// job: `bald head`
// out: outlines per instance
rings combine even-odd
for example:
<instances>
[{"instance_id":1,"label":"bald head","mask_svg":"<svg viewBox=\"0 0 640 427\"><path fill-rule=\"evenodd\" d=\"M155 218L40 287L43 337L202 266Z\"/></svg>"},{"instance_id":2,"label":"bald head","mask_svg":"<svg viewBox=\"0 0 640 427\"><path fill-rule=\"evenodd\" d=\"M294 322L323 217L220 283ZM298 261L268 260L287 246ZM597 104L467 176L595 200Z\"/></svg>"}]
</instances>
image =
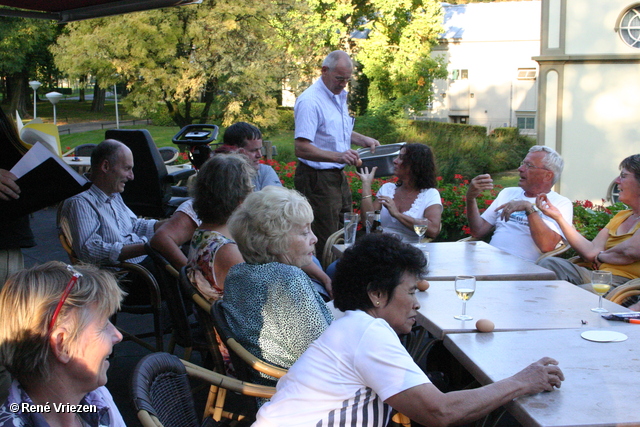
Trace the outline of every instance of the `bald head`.
<instances>
[{"instance_id":1,"label":"bald head","mask_svg":"<svg viewBox=\"0 0 640 427\"><path fill-rule=\"evenodd\" d=\"M91 176L93 184L109 195L117 192L120 193L124 191L125 183L134 178L133 171L133 156L131 150L125 145L117 140L107 139L100 143L92 153L91 158Z\"/></svg>"},{"instance_id":2,"label":"bald head","mask_svg":"<svg viewBox=\"0 0 640 427\"><path fill-rule=\"evenodd\" d=\"M353 64L349 56L343 51L338 50L330 53L325 59L322 66L322 80L328 90L335 95L339 95L345 88L349 82L350 82L353 70Z\"/></svg>"}]
</instances>

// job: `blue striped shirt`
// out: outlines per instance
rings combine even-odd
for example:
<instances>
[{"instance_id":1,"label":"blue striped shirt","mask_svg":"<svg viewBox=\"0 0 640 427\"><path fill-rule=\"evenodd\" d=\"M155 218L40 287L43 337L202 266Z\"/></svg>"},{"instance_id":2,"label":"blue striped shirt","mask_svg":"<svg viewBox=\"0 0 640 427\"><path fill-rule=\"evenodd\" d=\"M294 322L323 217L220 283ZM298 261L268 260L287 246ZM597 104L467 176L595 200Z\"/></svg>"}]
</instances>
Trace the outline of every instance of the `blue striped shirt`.
<instances>
[{"instance_id":1,"label":"blue striped shirt","mask_svg":"<svg viewBox=\"0 0 640 427\"><path fill-rule=\"evenodd\" d=\"M70 198L65 201L61 213L61 226L68 228L73 250L82 261L94 264L108 265L119 263L118 258L124 245L128 245L147 242L154 233L155 220L140 219L126 206L119 192L109 196L94 185L86 191ZM146 256L140 256L125 261L133 263L140 263Z\"/></svg>"}]
</instances>

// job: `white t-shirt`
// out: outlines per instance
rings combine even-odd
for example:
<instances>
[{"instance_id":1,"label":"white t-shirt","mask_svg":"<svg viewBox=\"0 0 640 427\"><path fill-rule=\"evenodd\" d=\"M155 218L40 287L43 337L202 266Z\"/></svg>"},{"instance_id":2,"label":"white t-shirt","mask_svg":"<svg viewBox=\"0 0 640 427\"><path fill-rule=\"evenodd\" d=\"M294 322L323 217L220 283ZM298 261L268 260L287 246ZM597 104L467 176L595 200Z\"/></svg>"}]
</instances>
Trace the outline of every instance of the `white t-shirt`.
<instances>
[{"instance_id":1,"label":"white t-shirt","mask_svg":"<svg viewBox=\"0 0 640 427\"><path fill-rule=\"evenodd\" d=\"M428 378L415 363L402 345L397 335L385 320L374 318L363 311L347 311L343 317L333 322L318 339L314 341L277 384L277 391L273 398L259 410L254 427L276 427L346 425L356 425L360 427L382 427L388 424L391 408L383 401L407 389L430 382Z\"/></svg>"},{"instance_id":2,"label":"white t-shirt","mask_svg":"<svg viewBox=\"0 0 640 427\"><path fill-rule=\"evenodd\" d=\"M503 189L489 207L481 216L485 220L496 227L493 235L490 244L514 255L530 261L535 262L542 253L538 248L531 235L528 218L525 211L512 212L510 219L506 222L500 218L500 212L495 211L498 207L513 200L525 200L535 204L535 198L525 196L524 190L518 186ZM549 201L558 208L567 222L571 223L573 215L573 205L569 199L553 191L546 194ZM564 238L562 231L555 221L541 212L537 213L549 228Z\"/></svg>"},{"instance_id":3,"label":"white t-shirt","mask_svg":"<svg viewBox=\"0 0 640 427\"><path fill-rule=\"evenodd\" d=\"M413 229L409 229L396 219L392 217L386 207L382 207L380 217L384 232L392 233L400 236L404 242L411 243L416 243L418 238ZM437 189L431 188L421 190L409 210L402 213L413 218L422 218L424 213L425 209L434 204L442 205L440 195ZM384 183L377 192L377 196L385 196L393 198L397 187L394 183Z\"/></svg>"}]
</instances>

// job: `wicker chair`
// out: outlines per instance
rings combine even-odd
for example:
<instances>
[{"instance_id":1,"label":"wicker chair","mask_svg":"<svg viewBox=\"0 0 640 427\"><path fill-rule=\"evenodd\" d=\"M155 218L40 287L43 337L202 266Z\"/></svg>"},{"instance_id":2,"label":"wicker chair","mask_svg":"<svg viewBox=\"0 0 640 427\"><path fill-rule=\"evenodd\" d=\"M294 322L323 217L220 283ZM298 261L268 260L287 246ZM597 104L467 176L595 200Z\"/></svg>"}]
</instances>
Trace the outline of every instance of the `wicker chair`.
<instances>
[{"instance_id":1,"label":"wicker chair","mask_svg":"<svg viewBox=\"0 0 640 427\"><path fill-rule=\"evenodd\" d=\"M210 417L204 416L205 422L201 422L196 412L189 383L189 377L204 381L215 387L226 389L248 396L270 398L275 392L275 388L246 383L224 375L204 369L166 353L153 353L142 358L133 372L132 387L133 400L139 420L144 427L184 427L215 426L220 425ZM246 418L253 419L254 413L238 414L222 413L223 417L228 418L241 419Z\"/></svg>"}]
</instances>

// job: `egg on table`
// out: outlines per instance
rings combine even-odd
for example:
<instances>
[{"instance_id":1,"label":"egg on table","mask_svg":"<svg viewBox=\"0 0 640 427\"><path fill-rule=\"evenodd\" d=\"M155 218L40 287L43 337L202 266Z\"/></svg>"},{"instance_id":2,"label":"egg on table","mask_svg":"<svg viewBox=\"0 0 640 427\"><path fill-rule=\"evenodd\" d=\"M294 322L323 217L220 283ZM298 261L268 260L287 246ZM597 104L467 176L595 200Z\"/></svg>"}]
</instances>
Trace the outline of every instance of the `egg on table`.
<instances>
[{"instance_id":1,"label":"egg on table","mask_svg":"<svg viewBox=\"0 0 640 427\"><path fill-rule=\"evenodd\" d=\"M423 279L417 281L417 287L419 291L426 291L430 286L429 282L427 280Z\"/></svg>"},{"instance_id":2,"label":"egg on table","mask_svg":"<svg viewBox=\"0 0 640 427\"><path fill-rule=\"evenodd\" d=\"M479 319L476 323L476 329L480 332L486 333L491 332L494 330L495 326L493 322L487 319Z\"/></svg>"}]
</instances>

